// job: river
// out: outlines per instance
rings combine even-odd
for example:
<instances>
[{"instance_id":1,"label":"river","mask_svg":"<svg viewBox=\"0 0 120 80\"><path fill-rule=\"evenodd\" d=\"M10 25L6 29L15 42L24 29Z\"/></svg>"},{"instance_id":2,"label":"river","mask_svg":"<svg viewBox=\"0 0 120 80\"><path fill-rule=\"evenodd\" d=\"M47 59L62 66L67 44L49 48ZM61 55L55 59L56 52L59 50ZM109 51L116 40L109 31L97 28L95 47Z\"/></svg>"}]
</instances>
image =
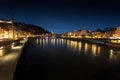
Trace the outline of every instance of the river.
<instances>
[{"instance_id":1,"label":"river","mask_svg":"<svg viewBox=\"0 0 120 80\"><path fill-rule=\"evenodd\" d=\"M120 49L118 48L114 48L98 44L89 43L85 42L76 41L64 39L58 39L60 38L52 39L46 38L44 39L37 39L32 42L28 47L24 49L22 53L15 72L14 79L15 80L103 80L101 79L115 80L119 79L120 80Z\"/></svg>"}]
</instances>

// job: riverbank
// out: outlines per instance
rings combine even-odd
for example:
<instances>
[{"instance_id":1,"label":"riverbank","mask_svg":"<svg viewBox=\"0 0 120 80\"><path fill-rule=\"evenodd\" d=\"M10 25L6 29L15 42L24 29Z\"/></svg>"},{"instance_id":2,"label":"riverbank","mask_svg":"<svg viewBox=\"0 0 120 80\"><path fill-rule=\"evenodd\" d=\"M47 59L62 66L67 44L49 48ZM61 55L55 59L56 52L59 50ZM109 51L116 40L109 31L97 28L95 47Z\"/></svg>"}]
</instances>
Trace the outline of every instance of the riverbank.
<instances>
[{"instance_id":1,"label":"riverbank","mask_svg":"<svg viewBox=\"0 0 120 80\"><path fill-rule=\"evenodd\" d=\"M24 39L19 39L17 40L4 40L0 42L0 57L6 55L13 47L18 45L22 43L20 42ZM24 40L24 41L25 41L26 40Z\"/></svg>"},{"instance_id":2,"label":"riverbank","mask_svg":"<svg viewBox=\"0 0 120 80\"><path fill-rule=\"evenodd\" d=\"M24 44L21 44L14 46L11 48L12 49L8 51L10 52L7 52L4 56L0 57L0 80L13 80L13 76L16 68L17 63L21 54L21 52L23 48Z\"/></svg>"},{"instance_id":3,"label":"riverbank","mask_svg":"<svg viewBox=\"0 0 120 80\"><path fill-rule=\"evenodd\" d=\"M59 38L71 40L78 41L86 42L98 44L103 45L110 47L120 48L120 44L112 43L108 40L110 39L93 39L89 38L91 39L85 38L67 38L59 37Z\"/></svg>"}]
</instances>

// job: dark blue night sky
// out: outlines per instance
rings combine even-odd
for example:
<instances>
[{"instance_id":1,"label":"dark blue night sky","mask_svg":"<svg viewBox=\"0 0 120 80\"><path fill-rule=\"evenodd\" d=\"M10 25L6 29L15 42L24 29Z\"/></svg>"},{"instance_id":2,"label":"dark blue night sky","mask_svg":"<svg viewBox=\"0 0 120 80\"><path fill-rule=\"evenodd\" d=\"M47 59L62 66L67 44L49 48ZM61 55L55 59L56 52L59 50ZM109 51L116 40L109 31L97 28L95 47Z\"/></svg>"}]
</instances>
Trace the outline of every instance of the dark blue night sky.
<instances>
[{"instance_id":1,"label":"dark blue night sky","mask_svg":"<svg viewBox=\"0 0 120 80\"><path fill-rule=\"evenodd\" d=\"M52 31L56 33L60 33L77 30L78 29L85 29L94 30L98 28L102 29L106 27L115 27L120 25L120 4L119 0L111 0L107 1L97 0L39 0L1 0L0 5L0 18L3 19L9 20L10 19L12 14L13 14L14 12L15 16L14 18L16 22L22 22L31 24L35 24L39 26L41 26L49 31Z\"/></svg>"}]
</instances>

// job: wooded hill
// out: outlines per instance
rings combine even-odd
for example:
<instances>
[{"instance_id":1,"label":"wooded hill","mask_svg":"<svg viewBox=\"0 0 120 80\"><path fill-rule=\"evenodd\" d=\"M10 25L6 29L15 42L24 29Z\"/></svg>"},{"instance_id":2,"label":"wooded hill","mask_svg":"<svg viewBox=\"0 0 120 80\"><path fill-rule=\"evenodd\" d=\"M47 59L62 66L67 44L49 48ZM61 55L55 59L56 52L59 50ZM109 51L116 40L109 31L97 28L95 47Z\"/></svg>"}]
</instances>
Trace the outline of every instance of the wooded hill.
<instances>
[{"instance_id":1,"label":"wooded hill","mask_svg":"<svg viewBox=\"0 0 120 80\"><path fill-rule=\"evenodd\" d=\"M48 31L43 28L43 27L32 24L28 24L19 22L15 22L14 25L14 30L17 30L15 31L19 30L26 31L26 32L30 32L32 34L41 34L50 33ZM12 24L8 23L0 23L0 27L5 30L7 30L5 31L13 29L12 26Z\"/></svg>"}]
</instances>

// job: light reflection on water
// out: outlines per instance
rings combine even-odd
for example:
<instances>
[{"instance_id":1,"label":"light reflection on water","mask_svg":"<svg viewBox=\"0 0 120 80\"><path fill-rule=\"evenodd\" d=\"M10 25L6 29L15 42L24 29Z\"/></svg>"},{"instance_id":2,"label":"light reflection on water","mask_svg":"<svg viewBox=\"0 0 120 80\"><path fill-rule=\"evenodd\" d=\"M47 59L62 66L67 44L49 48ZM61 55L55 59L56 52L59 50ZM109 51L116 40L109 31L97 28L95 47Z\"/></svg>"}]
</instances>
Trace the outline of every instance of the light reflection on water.
<instances>
[{"instance_id":1,"label":"light reflection on water","mask_svg":"<svg viewBox=\"0 0 120 80\"><path fill-rule=\"evenodd\" d=\"M0 57L4 55L4 53L3 49L0 49Z\"/></svg>"},{"instance_id":2,"label":"light reflection on water","mask_svg":"<svg viewBox=\"0 0 120 80\"><path fill-rule=\"evenodd\" d=\"M109 53L110 51L109 59L112 61L116 61L116 60L120 59L120 50L116 50L110 49Z\"/></svg>"},{"instance_id":3,"label":"light reflection on water","mask_svg":"<svg viewBox=\"0 0 120 80\"><path fill-rule=\"evenodd\" d=\"M56 46L68 48L70 50L76 53L78 53L78 56L80 54L89 55L93 57L104 56L106 57L107 54L107 56L109 59L109 60L113 61L120 60L120 50L118 49L113 49L103 46L96 44L89 43L85 42L76 41L63 39L56 39L58 38L54 39L50 39L46 38L47 39L36 39L36 43L38 46L42 46L43 47L48 45L51 46L58 47Z\"/></svg>"}]
</instances>

